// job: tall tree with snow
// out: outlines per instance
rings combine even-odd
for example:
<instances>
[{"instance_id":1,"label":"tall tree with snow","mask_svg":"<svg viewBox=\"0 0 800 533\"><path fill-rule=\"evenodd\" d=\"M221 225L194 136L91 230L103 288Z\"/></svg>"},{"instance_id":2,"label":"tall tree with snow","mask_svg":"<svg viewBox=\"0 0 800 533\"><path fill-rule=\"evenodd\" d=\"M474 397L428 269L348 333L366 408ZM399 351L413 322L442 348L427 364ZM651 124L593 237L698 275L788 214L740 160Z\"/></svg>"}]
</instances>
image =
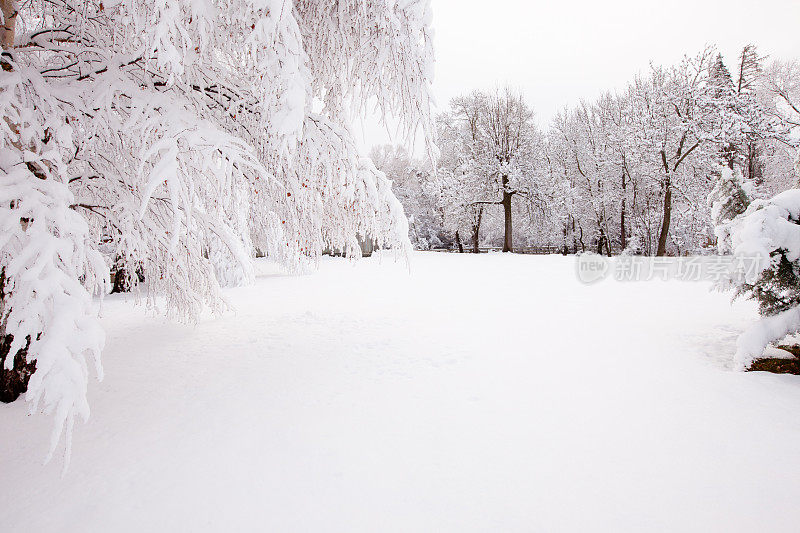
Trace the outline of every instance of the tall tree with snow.
<instances>
[{"instance_id":1,"label":"tall tree with snow","mask_svg":"<svg viewBox=\"0 0 800 533\"><path fill-rule=\"evenodd\" d=\"M503 230L503 252L513 251L513 216L515 205L514 198L522 198L528 203L536 200L533 159L537 153L538 132L533 120L534 113L521 96L507 88L493 93L476 92L452 99L449 116L440 120L440 125L449 131L441 136L443 143L442 150L454 153L444 159L451 165L444 165L444 170L451 173L454 180L463 181L465 193L462 197L463 206L473 214L473 236L476 240L485 209L494 205L502 207Z\"/></svg>"},{"instance_id":2,"label":"tall tree with snow","mask_svg":"<svg viewBox=\"0 0 800 533\"><path fill-rule=\"evenodd\" d=\"M434 131L429 118L432 47L428 0L104 0L2 0L2 71L0 75L1 134L0 265L3 283L0 322L5 372L13 372L15 355L25 350L28 361L37 361L25 398L56 416L51 454L66 427L67 449L75 416L88 416L86 355L99 373L103 337L92 296L107 292L111 263L135 285L138 271L147 281L144 295L150 305L173 316L193 320L206 305L219 312L226 307L219 287L252 281L254 249L258 248L293 271L313 265L326 246L358 253L360 238L403 250L409 247L407 222L386 178L357 149L349 126L351 117L376 101L378 110L400 116L406 134L421 129L430 143Z\"/></svg>"}]
</instances>

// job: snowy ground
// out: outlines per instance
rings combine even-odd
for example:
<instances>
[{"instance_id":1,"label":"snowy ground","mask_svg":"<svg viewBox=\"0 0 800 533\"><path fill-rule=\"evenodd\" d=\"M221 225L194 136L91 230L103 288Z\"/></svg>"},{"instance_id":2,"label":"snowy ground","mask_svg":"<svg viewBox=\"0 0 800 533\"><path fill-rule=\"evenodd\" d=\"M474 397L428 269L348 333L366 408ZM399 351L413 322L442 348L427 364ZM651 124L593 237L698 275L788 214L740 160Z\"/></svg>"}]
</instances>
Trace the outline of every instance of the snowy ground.
<instances>
[{"instance_id":1,"label":"snowy ground","mask_svg":"<svg viewBox=\"0 0 800 533\"><path fill-rule=\"evenodd\" d=\"M283 277L263 266L256 286L227 292L238 312L189 327L152 317L119 298L106 304L105 381L90 383L91 420L76 427L72 465L63 479L57 459L42 468L51 419L27 415L23 402L0 408L0 531L37 531L366 531L796 531L800 518L800 377L736 373L727 369L737 333L756 315L750 303L729 304L728 296L709 292L704 283L668 282L579 284L571 257L414 254L410 275L403 265L375 257L355 264L330 258L314 276Z\"/></svg>"}]
</instances>

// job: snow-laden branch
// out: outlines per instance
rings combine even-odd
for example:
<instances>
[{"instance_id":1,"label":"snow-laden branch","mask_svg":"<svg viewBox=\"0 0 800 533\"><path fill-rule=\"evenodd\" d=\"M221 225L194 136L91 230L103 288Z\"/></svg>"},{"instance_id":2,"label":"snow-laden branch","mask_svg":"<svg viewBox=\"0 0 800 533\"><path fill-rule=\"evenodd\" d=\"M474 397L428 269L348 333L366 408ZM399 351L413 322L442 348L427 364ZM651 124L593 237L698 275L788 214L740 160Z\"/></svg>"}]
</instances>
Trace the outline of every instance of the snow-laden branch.
<instances>
[{"instance_id":1,"label":"snow-laden branch","mask_svg":"<svg viewBox=\"0 0 800 533\"><path fill-rule=\"evenodd\" d=\"M0 265L7 279L0 319L5 334L14 335L14 352L31 339L27 357L38 362L27 399L43 402L58 414L54 443L77 415L87 415L85 354L98 361L103 336L96 326L91 293L105 293L110 264L124 274L139 272L147 282L141 287L149 304L181 319L194 320L205 306L221 312L226 306L219 287L253 281L252 258L257 247L293 271L314 263L326 247L357 252L360 239L404 251L409 249L407 222L387 180L357 148L349 125L352 112L362 112L370 101L401 119L407 135L421 130L431 145L430 96L432 57L429 0L342 0L335 2L277 0L206 2L190 0L32 0L18 3L21 13L11 34L5 29L0 82L2 203L1 209ZM314 101L324 101L324 109L314 114Z\"/></svg>"}]
</instances>

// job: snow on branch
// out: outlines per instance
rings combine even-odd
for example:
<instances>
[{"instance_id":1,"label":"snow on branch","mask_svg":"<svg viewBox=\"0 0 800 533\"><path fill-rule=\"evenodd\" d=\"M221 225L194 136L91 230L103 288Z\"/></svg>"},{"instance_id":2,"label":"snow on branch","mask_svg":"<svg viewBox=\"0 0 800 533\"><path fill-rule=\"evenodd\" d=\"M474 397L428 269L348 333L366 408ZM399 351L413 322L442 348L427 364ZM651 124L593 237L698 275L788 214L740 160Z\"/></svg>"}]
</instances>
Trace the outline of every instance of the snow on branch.
<instances>
[{"instance_id":1,"label":"snow on branch","mask_svg":"<svg viewBox=\"0 0 800 533\"><path fill-rule=\"evenodd\" d=\"M106 293L110 266L135 283L140 276L148 303L178 318L194 320L204 308L225 309L220 287L251 282L256 247L292 271L314 262L326 248L358 251L361 239L403 251L410 249L407 221L386 177L357 149L349 125L352 112L363 112L373 100L382 112L398 115L408 136L421 129L431 145L430 94L433 61L428 0L343 0L329 3L303 0L32 0L24 2L2 1L21 10L14 29L4 30L0 96L3 186L1 212L0 265L7 280L2 296L1 333L14 336L13 352L30 340L28 359L38 361L27 398L57 413L54 444L76 415L88 416L86 354L98 364L103 342L91 296ZM325 103L323 110L313 111L314 101Z\"/></svg>"},{"instance_id":2,"label":"snow on branch","mask_svg":"<svg viewBox=\"0 0 800 533\"><path fill-rule=\"evenodd\" d=\"M735 273L730 281L736 286L739 294L745 294L758 301L762 318L751 326L739 337L734 362L737 369L745 369L757 358L761 356L768 344L800 330L800 295L797 291L800 260L800 189L790 189L768 200L756 200L750 204L745 212L718 228L718 233L729 238L731 250L750 268Z\"/></svg>"}]
</instances>

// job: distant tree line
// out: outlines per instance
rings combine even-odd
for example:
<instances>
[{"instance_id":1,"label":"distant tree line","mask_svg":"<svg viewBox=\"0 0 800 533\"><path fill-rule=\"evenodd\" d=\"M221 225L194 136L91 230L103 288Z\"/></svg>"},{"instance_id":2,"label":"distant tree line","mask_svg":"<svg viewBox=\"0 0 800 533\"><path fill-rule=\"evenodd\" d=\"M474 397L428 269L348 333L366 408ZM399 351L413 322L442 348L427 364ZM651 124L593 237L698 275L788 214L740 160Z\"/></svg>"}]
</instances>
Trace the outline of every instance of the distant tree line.
<instances>
[{"instance_id":1,"label":"distant tree line","mask_svg":"<svg viewBox=\"0 0 800 533\"><path fill-rule=\"evenodd\" d=\"M521 95L507 88L490 93L477 91L452 99L448 110L437 117L439 155L434 164L414 160L405 149L389 146L375 147L371 153L376 165L388 175L410 221L410 237L417 248L448 247L474 252L482 245L501 246L504 251L531 245L556 246L565 253L588 251L605 254L677 255L713 251L716 241L708 197L721 177L723 167L738 169L752 198L766 198L796 185L797 130L800 125L800 62L775 60L768 64L753 45L746 45L731 70L712 46L670 67L651 66L649 74L635 77L621 92L607 93L592 102L582 102L557 114L545 132L538 129L532 108Z\"/></svg>"}]
</instances>

